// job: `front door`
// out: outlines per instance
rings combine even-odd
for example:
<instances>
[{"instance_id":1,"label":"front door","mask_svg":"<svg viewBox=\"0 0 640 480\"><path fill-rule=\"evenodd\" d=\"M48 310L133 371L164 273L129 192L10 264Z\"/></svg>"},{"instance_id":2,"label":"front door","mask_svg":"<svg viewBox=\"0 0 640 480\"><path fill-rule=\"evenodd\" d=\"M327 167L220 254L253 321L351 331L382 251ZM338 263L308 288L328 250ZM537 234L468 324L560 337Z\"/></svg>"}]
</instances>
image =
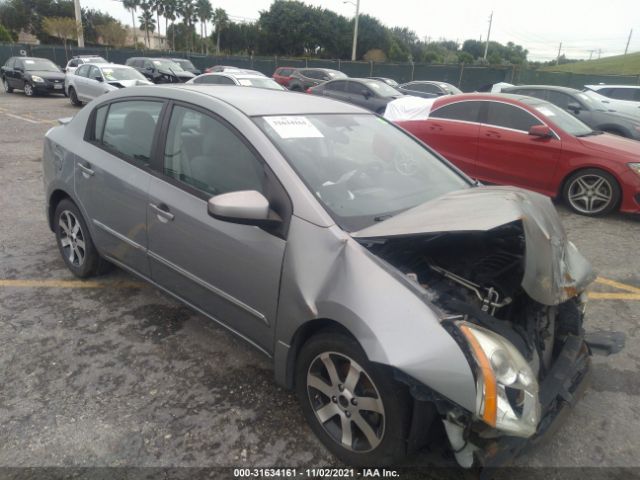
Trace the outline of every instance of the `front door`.
<instances>
[{"instance_id":1,"label":"front door","mask_svg":"<svg viewBox=\"0 0 640 480\"><path fill-rule=\"evenodd\" d=\"M476 168L477 177L481 180L502 185L513 185L534 190L551 196L555 193L551 184L561 153L561 142L557 137L542 138L527 134L532 125L542 125L543 122L524 109L514 105L500 102L488 102L488 110L486 114L486 120L481 126L479 134L478 157Z\"/></svg>"},{"instance_id":2,"label":"front door","mask_svg":"<svg viewBox=\"0 0 640 480\"><path fill-rule=\"evenodd\" d=\"M150 181L148 209L149 255L153 280L246 338L267 352L271 352L285 240L258 227L220 221L208 215L207 202L210 197L231 191L254 190L264 192L268 189L265 165L228 124L196 108L174 105L168 125L162 165L157 165L163 175Z\"/></svg>"},{"instance_id":3,"label":"front door","mask_svg":"<svg viewBox=\"0 0 640 480\"><path fill-rule=\"evenodd\" d=\"M93 135L90 142L85 142L76 160L75 173L75 189L85 217L91 224L92 235L100 253L111 259L121 263L143 275L149 276L149 267L146 253L147 245L147 211L149 182L152 176L149 165L152 156L156 126L164 103L160 101L127 100L113 103L96 109Z\"/></svg>"}]
</instances>

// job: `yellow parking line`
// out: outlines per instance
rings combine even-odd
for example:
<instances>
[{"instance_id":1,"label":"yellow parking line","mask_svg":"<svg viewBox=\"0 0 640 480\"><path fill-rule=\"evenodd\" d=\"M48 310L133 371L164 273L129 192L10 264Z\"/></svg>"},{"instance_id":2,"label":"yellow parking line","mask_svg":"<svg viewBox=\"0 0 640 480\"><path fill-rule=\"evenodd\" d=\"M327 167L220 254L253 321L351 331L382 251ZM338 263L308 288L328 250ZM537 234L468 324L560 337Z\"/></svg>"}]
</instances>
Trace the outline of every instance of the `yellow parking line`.
<instances>
[{"instance_id":1,"label":"yellow parking line","mask_svg":"<svg viewBox=\"0 0 640 480\"><path fill-rule=\"evenodd\" d=\"M145 286L145 283L130 281L108 281L76 280L60 280L52 279L48 280L22 279L0 279L0 287L35 288L87 288L91 289L112 288L141 288Z\"/></svg>"},{"instance_id":2,"label":"yellow parking line","mask_svg":"<svg viewBox=\"0 0 640 480\"><path fill-rule=\"evenodd\" d=\"M640 300L640 294L628 293L613 293L593 292L589 292L588 296L590 300Z\"/></svg>"},{"instance_id":3,"label":"yellow parking line","mask_svg":"<svg viewBox=\"0 0 640 480\"><path fill-rule=\"evenodd\" d=\"M599 277L594 281L597 283L610 286L631 293L640 295L640 288L629 285L612 280L603 277Z\"/></svg>"}]
</instances>

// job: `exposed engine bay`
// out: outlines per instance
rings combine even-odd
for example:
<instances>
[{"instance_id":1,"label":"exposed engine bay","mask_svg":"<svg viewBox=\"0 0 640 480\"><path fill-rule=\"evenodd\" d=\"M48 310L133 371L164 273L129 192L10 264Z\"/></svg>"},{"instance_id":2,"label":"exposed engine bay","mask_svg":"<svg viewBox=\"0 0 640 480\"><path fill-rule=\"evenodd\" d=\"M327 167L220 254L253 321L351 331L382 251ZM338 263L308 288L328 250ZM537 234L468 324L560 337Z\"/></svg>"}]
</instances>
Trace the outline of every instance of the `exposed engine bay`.
<instances>
[{"instance_id":1,"label":"exposed engine bay","mask_svg":"<svg viewBox=\"0 0 640 480\"><path fill-rule=\"evenodd\" d=\"M527 295L523 288L525 241L521 223L514 222L486 232L452 232L428 235L395 237L365 244L371 252L385 260L428 291L431 301L445 313L444 317L454 319L463 317L507 338L520 352L527 361L538 379L542 380L552 364L566 334L579 334L582 325L583 309L580 297L575 297L561 304L551 306L540 304Z\"/></svg>"}]
</instances>

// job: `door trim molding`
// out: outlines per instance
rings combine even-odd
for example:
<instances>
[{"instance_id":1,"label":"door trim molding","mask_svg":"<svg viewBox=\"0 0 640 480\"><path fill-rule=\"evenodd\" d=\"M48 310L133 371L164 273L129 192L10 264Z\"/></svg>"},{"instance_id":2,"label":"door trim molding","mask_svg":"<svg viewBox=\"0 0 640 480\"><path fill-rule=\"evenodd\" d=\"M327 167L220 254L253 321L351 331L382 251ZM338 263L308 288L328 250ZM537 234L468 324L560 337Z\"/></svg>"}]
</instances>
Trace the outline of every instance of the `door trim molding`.
<instances>
[{"instance_id":1,"label":"door trim molding","mask_svg":"<svg viewBox=\"0 0 640 480\"><path fill-rule=\"evenodd\" d=\"M100 222L100 221L93 219L94 225L109 234L113 236L126 243L134 248L143 252L146 252L147 249L143 246L132 240L126 236L121 234Z\"/></svg>"}]
</instances>

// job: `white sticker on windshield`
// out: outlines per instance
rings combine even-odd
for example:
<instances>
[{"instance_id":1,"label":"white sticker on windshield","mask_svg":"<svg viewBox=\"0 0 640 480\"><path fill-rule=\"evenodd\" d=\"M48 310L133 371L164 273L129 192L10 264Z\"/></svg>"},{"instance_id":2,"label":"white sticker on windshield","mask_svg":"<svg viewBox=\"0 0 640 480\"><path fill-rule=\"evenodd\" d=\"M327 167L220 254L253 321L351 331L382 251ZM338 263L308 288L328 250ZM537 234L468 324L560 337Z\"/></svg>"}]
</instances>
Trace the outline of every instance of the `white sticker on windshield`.
<instances>
[{"instance_id":1,"label":"white sticker on windshield","mask_svg":"<svg viewBox=\"0 0 640 480\"><path fill-rule=\"evenodd\" d=\"M25 60L24 62L27 64L33 64L36 63L32 60Z\"/></svg>"},{"instance_id":2,"label":"white sticker on windshield","mask_svg":"<svg viewBox=\"0 0 640 480\"><path fill-rule=\"evenodd\" d=\"M284 139L297 138L323 138L323 134L304 116L273 116L269 117L265 117L265 121L273 128L280 137Z\"/></svg>"},{"instance_id":3,"label":"white sticker on windshield","mask_svg":"<svg viewBox=\"0 0 640 480\"><path fill-rule=\"evenodd\" d=\"M537 110L544 115L550 117L555 116L555 112L544 106L539 106L541 107L537 107Z\"/></svg>"},{"instance_id":4,"label":"white sticker on windshield","mask_svg":"<svg viewBox=\"0 0 640 480\"><path fill-rule=\"evenodd\" d=\"M240 85L245 86L251 86L252 84L250 80L246 79L239 79L239 81Z\"/></svg>"},{"instance_id":5,"label":"white sticker on windshield","mask_svg":"<svg viewBox=\"0 0 640 480\"><path fill-rule=\"evenodd\" d=\"M156 65L160 66L161 64L161 62L156 60L155 60L152 62Z\"/></svg>"}]
</instances>

